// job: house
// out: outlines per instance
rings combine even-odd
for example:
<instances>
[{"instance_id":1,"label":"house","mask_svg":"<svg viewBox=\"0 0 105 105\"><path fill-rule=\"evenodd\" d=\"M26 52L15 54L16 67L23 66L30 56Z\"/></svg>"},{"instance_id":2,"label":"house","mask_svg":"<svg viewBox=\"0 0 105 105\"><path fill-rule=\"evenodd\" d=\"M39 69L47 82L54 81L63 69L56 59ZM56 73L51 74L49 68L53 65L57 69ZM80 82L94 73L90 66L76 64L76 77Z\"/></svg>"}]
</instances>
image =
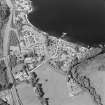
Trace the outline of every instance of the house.
<instances>
[{"instance_id":1,"label":"house","mask_svg":"<svg viewBox=\"0 0 105 105\"><path fill-rule=\"evenodd\" d=\"M33 63L29 63L31 64L27 64L28 70L30 71L34 69L35 67Z\"/></svg>"}]
</instances>

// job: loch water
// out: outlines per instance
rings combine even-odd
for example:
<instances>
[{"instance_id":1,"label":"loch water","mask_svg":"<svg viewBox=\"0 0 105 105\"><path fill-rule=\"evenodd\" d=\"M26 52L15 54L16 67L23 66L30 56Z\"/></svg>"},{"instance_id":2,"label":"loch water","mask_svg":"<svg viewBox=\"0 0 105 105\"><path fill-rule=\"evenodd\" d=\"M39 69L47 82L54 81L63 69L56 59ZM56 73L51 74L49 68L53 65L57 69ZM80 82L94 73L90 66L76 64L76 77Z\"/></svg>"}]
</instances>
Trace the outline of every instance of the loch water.
<instances>
[{"instance_id":1,"label":"loch water","mask_svg":"<svg viewBox=\"0 0 105 105\"><path fill-rule=\"evenodd\" d=\"M105 34L104 19L105 13L104 2L100 0L32 0L32 4L34 8L34 11L29 14L28 17L29 21L35 26L44 31L47 32L52 35L57 37L61 37L63 32L67 33L67 34L64 38L69 41L80 42L89 45L93 45L105 42Z\"/></svg>"}]
</instances>

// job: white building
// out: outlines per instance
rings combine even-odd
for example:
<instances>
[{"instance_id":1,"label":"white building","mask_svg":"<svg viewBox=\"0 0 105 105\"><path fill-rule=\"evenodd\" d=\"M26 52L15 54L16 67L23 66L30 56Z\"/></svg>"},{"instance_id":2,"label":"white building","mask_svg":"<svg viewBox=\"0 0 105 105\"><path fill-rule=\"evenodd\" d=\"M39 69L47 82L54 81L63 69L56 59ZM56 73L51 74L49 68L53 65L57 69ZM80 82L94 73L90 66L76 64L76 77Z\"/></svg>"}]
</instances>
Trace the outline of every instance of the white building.
<instances>
[{"instance_id":1,"label":"white building","mask_svg":"<svg viewBox=\"0 0 105 105\"><path fill-rule=\"evenodd\" d=\"M11 52L9 53L15 52L16 54L20 53L20 48L17 46L10 46L10 50Z\"/></svg>"}]
</instances>

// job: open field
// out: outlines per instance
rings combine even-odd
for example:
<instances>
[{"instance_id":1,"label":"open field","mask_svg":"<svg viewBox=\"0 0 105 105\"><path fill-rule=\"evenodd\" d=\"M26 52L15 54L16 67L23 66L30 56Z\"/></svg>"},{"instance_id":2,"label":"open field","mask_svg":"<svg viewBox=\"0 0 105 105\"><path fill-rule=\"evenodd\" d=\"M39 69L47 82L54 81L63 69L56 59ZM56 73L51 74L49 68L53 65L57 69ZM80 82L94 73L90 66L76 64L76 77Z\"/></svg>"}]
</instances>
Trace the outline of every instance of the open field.
<instances>
[{"instance_id":1,"label":"open field","mask_svg":"<svg viewBox=\"0 0 105 105\"><path fill-rule=\"evenodd\" d=\"M24 83L23 83L19 85L18 86L17 88L21 99L23 103L23 105L41 105L36 96L35 97L35 92L34 94L33 89L31 85Z\"/></svg>"}]
</instances>

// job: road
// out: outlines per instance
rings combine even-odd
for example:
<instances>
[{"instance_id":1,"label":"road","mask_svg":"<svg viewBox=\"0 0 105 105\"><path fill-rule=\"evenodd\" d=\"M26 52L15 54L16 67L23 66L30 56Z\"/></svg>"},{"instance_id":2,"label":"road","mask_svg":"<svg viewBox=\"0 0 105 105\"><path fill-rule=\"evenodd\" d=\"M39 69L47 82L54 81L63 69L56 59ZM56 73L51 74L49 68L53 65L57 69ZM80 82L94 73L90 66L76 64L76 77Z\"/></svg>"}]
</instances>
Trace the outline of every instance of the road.
<instances>
[{"instance_id":1,"label":"road","mask_svg":"<svg viewBox=\"0 0 105 105\"><path fill-rule=\"evenodd\" d=\"M13 74L12 76L11 67L10 69L8 62L9 64L8 48L9 50L9 31L11 30L10 25L12 17L12 13L11 15L8 22L4 33L3 44L3 56L5 57L5 61L7 68L7 72L9 80L9 82L13 83L14 81ZM19 104L19 99L15 85L14 84L12 90L11 88L11 93L13 100L11 101L11 105L21 105L23 104ZM12 102L14 99L14 103Z\"/></svg>"}]
</instances>

